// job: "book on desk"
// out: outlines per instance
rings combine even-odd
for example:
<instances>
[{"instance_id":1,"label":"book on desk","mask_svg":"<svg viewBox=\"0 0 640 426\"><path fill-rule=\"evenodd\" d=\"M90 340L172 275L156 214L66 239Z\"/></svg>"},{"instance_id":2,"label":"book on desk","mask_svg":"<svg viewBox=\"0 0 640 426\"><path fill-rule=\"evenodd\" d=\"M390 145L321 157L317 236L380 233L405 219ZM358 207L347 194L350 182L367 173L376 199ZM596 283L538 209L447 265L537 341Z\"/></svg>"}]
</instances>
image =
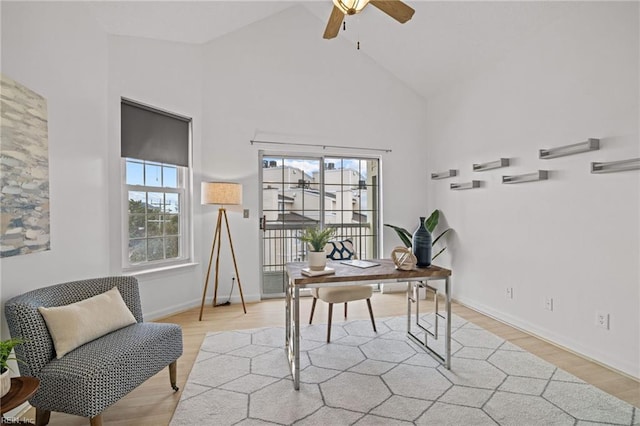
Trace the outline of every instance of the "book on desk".
<instances>
[{"instance_id":1,"label":"book on desk","mask_svg":"<svg viewBox=\"0 0 640 426\"><path fill-rule=\"evenodd\" d=\"M340 263L360 268L367 268L376 266L380 265L380 263L364 260L355 259L351 260L344 260L340 262Z\"/></svg>"},{"instance_id":2,"label":"book on desk","mask_svg":"<svg viewBox=\"0 0 640 426\"><path fill-rule=\"evenodd\" d=\"M317 276L333 274L335 273L335 269L326 266L324 270L315 271L317 270L312 270L308 267L306 267L301 269L301 274L307 276Z\"/></svg>"}]
</instances>

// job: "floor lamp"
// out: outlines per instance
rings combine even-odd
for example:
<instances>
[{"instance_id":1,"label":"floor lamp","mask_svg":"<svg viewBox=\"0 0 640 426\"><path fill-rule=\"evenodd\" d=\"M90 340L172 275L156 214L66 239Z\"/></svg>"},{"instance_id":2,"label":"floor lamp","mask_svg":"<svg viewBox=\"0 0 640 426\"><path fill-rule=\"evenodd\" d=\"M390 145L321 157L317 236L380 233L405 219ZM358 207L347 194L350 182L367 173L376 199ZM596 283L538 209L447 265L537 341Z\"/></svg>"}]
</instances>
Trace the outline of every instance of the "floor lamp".
<instances>
[{"instance_id":1,"label":"floor lamp","mask_svg":"<svg viewBox=\"0 0 640 426\"><path fill-rule=\"evenodd\" d=\"M220 205L218 212L217 222L214 234L210 257L205 282L202 298L199 320L202 321L203 311L213 259L214 252L217 244L213 306L216 307L218 289L219 267L222 227L222 221L225 223L229 241L236 277L238 281L238 286L244 312L246 315L246 310L233 244L226 211L225 205L242 205L242 185L237 183L221 182L203 182L201 186L201 204L215 204Z\"/></svg>"}]
</instances>

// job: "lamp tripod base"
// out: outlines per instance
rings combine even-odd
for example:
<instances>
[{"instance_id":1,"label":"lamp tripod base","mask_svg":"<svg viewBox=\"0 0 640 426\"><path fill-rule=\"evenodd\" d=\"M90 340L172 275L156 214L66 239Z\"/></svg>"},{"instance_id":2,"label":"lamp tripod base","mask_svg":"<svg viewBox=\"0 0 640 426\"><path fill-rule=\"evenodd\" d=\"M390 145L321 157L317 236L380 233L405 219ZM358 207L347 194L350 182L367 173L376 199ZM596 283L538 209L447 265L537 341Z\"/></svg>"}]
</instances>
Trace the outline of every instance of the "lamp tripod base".
<instances>
[{"instance_id":1,"label":"lamp tripod base","mask_svg":"<svg viewBox=\"0 0 640 426\"><path fill-rule=\"evenodd\" d=\"M217 304L217 297L219 278L219 265L221 241L222 225L223 219L226 226L236 277L238 281L238 286L244 312L246 314L246 308L239 274L229 225L226 210L222 206L218 212L218 216L211 251L203 292L199 318L200 322L202 320L204 307L213 260L214 251L216 254L215 282L214 289L213 307L230 305L230 301L219 304ZM216 243L217 245L217 252L216 249Z\"/></svg>"}]
</instances>

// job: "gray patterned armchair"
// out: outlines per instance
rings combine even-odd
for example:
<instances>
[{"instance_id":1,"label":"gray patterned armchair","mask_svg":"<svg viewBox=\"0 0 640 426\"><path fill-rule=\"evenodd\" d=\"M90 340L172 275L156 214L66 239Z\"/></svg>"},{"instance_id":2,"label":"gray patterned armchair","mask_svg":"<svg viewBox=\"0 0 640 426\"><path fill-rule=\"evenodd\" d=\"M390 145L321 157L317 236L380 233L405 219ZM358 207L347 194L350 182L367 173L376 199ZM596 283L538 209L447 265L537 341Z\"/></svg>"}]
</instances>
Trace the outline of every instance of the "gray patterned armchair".
<instances>
[{"instance_id":1,"label":"gray patterned armchair","mask_svg":"<svg viewBox=\"0 0 640 426\"><path fill-rule=\"evenodd\" d=\"M48 422L52 410L90 418L91 425L102 425L101 412L168 365L171 385L176 391L176 362L182 351L182 332L179 325L160 323L143 323L137 279L133 277L120 276L84 280L60 284L35 290L13 298L5 303L5 313L12 337L25 339L25 343L15 348L16 357L24 361L19 366L22 375L40 378L40 387L29 403L36 408L36 424L45 426ZM73 350L58 360L53 342L44 319L37 307L53 307L71 304L108 291L117 286L124 301L137 322L98 338Z\"/></svg>"}]
</instances>

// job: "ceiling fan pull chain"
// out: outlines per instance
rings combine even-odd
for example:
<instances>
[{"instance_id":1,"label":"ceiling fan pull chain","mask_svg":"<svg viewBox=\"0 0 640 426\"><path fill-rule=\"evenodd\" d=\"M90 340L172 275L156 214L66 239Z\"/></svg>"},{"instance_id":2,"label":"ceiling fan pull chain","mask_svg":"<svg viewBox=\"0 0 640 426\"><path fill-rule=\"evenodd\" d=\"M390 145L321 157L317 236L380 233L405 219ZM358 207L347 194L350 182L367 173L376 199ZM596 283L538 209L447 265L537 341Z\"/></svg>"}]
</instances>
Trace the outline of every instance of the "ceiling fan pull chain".
<instances>
[{"instance_id":1,"label":"ceiling fan pull chain","mask_svg":"<svg viewBox=\"0 0 640 426\"><path fill-rule=\"evenodd\" d=\"M346 31L346 21L343 21L343 31Z\"/></svg>"},{"instance_id":2,"label":"ceiling fan pull chain","mask_svg":"<svg viewBox=\"0 0 640 426\"><path fill-rule=\"evenodd\" d=\"M357 19L357 50L360 50L360 43L359 39L360 37L360 31L362 27L361 28L360 21L360 16L358 16Z\"/></svg>"}]
</instances>

